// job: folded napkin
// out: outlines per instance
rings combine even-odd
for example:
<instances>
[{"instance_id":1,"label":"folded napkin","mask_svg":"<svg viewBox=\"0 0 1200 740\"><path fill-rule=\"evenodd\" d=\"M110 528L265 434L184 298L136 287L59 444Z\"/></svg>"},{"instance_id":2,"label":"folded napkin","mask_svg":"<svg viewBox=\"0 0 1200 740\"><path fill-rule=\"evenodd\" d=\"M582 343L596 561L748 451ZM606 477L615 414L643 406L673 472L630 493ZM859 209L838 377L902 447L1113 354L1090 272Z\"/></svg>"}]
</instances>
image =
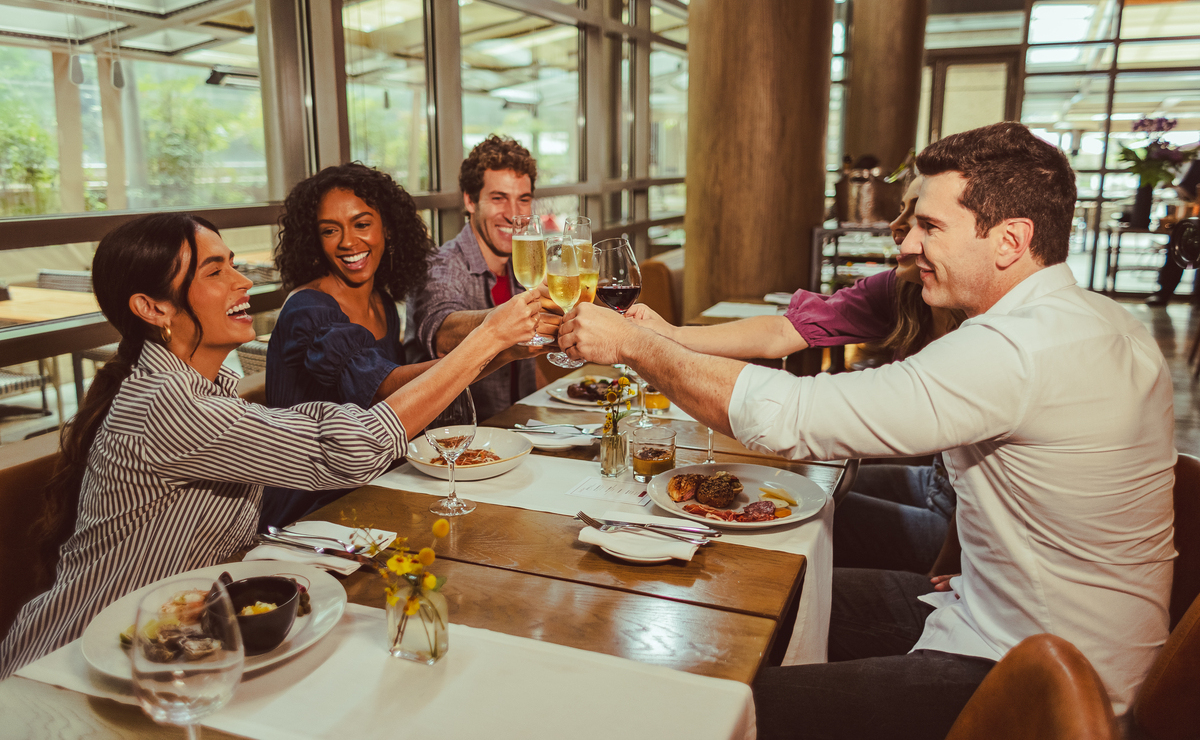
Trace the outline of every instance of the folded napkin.
<instances>
[{"instance_id":1,"label":"folded napkin","mask_svg":"<svg viewBox=\"0 0 1200 740\"><path fill-rule=\"evenodd\" d=\"M768 303L778 305L789 306L793 295L792 293L782 292L777 292L764 295L763 300Z\"/></svg>"},{"instance_id":2,"label":"folded napkin","mask_svg":"<svg viewBox=\"0 0 1200 740\"><path fill-rule=\"evenodd\" d=\"M587 434L577 433L565 427L558 427L559 431L552 433L541 433L521 435L530 440L535 447L548 447L561 448L569 446L583 446L592 444L597 439ZM549 423L534 419L526 421L526 426L531 427L545 426ZM600 424L581 425L593 434L604 425ZM516 430L519 435L520 430Z\"/></svg>"},{"instance_id":3,"label":"folded napkin","mask_svg":"<svg viewBox=\"0 0 1200 740\"><path fill-rule=\"evenodd\" d=\"M688 561L694 556L698 546L646 530L631 530L608 532L603 532L585 525L579 533L579 540L585 543L602 547L619 554L635 558L657 558L668 557ZM596 518L648 524L656 523L680 526L681 520L677 518L651 516L642 514L610 511Z\"/></svg>"},{"instance_id":4,"label":"folded napkin","mask_svg":"<svg viewBox=\"0 0 1200 740\"><path fill-rule=\"evenodd\" d=\"M243 560L269 560L302 563L318 567L347 576L362 567L358 562L330 555L325 555L280 545L263 544L247 553ZM368 536L363 531L330 522L318 521L302 521L288 527L289 531L338 539L360 546L369 545ZM369 538L375 542L380 550L384 549L396 540L397 533L382 530L368 529ZM325 543L315 540L310 540L311 545L337 547L336 543Z\"/></svg>"}]
</instances>

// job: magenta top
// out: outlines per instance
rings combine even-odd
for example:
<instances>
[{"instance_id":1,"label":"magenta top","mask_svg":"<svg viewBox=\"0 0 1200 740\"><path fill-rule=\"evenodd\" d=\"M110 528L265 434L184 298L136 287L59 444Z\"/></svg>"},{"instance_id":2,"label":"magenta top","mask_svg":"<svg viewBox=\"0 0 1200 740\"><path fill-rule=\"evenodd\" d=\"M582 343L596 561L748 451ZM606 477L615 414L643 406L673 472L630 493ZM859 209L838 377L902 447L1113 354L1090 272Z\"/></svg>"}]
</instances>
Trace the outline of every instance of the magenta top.
<instances>
[{"instance_id":1,"label":"magenta top","mask_svg":"<svg viewBox=\"0 0 1200 740\"><path fill-rule=\"evenodd\" d=\"M860 280L853 285L827 295L800 290L794 294L785 315L810 347L818 348L883 340L889 335L896 323L895 287L897 278L893 269Z\"/></svg>"}]
</instances>

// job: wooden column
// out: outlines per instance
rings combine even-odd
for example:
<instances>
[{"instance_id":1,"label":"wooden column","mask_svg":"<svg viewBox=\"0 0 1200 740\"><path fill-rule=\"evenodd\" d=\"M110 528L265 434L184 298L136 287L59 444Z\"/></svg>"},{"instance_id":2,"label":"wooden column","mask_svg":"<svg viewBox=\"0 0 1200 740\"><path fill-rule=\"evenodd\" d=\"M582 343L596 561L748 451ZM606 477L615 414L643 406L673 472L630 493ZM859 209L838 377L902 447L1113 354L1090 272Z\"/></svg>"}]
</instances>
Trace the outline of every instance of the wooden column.
<instances>
[{"instance_id":1,"label":"wooden column","mask_svg":"<svg viewBox=\"0 0 1200 740\"><path fill-rule=\"evenodd\" d=\"M807 285L812 228L821 224L824 208L824 143L828 111L832 0L692 0L689 9L689 61L686 247L684 313L688 318L720 300L794 289Z\"/></svg>"},{"instance_id":2,"label":"wooden column","mask_svg":"<svg viewBox=\"0 0 1200 740\"><path fill-rule=\"evenodd\" d=\"M97 60L99 93L101 102L105 153L107 189L107 210L126 210L128 206L126 186L127 176L122 100L122 91L112 86L112 68L113 58L106 55L98 55Z\"/></svg>"},{"instance_id":3,"label":"wooden column","mask_svg":"<svg viewBox=\"0 0 1200 740\"><path fill-rule=\"evenodd\" d=\"M62 213L78 213L85 211L83 156L83 145L80 96L78 88L69 80L70 55L62 52L52 52L53 83L55 96L56 124L58 148L60 208Z\"/></svg>"},{"instance_id":4,"label":"wooden column","mask_svg":"<svg viewBox=\"0 0 1200 740\"><path fill-rule=\"evenodd\" d=\"M845 153L856 160L862 155L873 154L879 158L885 175L901 164L916 141L928 0L854 0L848 48L850 69L845 112ZM902 193L895 193L897 205Z\"/></svg>"}]
</instances>

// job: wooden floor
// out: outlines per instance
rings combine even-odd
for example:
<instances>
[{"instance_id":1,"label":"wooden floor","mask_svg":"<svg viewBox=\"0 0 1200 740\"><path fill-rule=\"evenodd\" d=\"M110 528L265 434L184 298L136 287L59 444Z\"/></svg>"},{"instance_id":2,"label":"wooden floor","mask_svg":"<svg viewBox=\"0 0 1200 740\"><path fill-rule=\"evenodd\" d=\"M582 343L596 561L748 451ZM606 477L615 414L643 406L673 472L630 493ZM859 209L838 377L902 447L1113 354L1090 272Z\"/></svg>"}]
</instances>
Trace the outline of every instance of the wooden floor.
<instances>
[{"instance_id":1,"label":"wooden floor","mask_svg":"<svg viewBox=\"0 0 1200 740\"><path fill-rule=\"evenodd\" d=\"M1138 301L1123 301L1122 305L1145 325L1157 341L1170 367L1175 390L1176 446L1178 451L1200 456L1200 384L1193 380L1191 370L1187 364L1187 354L1191 339L1200 327L1200 308L1195 309L1187 303L1180 303L1165 307L1149 307ZM0 410L0 444L12 443L29 435L52 430L57 424L57 414L45 417L30 414L11 416ZM18 404L36 408L41 404L40 394L34 393L20 397L6 398L1 403L5 405ZM69 382L63 386L65 414L69 417L75 413L74 391ZM53 390L50 390L50 407L54 408ZM69 358L63 358L59 361L69 363Z\"/></svg>"}]
</instances>

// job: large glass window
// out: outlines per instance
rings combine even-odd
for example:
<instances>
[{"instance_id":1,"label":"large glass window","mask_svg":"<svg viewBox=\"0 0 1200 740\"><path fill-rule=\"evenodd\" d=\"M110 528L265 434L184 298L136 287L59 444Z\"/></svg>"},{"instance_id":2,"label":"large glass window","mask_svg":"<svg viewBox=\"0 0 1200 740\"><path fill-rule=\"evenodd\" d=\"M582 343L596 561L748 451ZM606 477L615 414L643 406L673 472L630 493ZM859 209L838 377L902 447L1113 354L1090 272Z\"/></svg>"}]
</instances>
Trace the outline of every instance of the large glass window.
<instances>
[{"instance_id":1,"label":"large glass window","mask_svg":"<svg viewBox=\"0 0 1200 740\"><path fill-rule=\"evenodd\" d=\"M352 158L387 172L410 192L430 190L429 130L427 99L424 3L420 0L363 0L344 4L342 8L346 65L346 92Z\"/></svg>"},{"instance_id":2,"label":"large glass window","mask_svg":"<svg viewBox=\"0 0 1200 740\"><path fill-rule=\"evenodd\" d=\"M1029 76L1025 81L1022 120L1035 134L1066 152L1075 170L1098 170L1101 166L1104 149L1104 135L1108 93L1108 75Z\"/></svg>"},{"instance_id":3,"label":"large glass window","mask_svg":"<svg viewBox=\"0 0 1200 740\"><path fill-rule=\"evenodd\" d=\"M651 129L649 173L651 177L682 177L686 170L687 105L688 63L686 54L671 49L653 49L649 58L651 81L651 87L649 99L651 115Z\"/></svg>"},{"instance_id":4,"label":"large glass window","mask_svg":"<svg viewBox=\"0 0 1200 740\"><path fill-rule=\"evenodd\" d=\"M70 6L73 12L47 12L24 0L0 1L0 185L0 217L91 211L252 203L265 200L267 179L253 4L233 12L219 4L209 15L195 9L205 3L172 2L169 9L120 2L107 6ZM175 24L167 14L188 9Z\"/></svg>"},{"instance_id":5,"label":"large glass window","mask_svg":"<svg viewBox=\"0 0 1200 740\"><path fill-rule=\"evenodd\" d=\"M468 151L493 132L508 135L522 143L538 161L539 185L578 183L580 172L580 108L579 103L580 31L575 27L483 2L461 3L463 144Z\"/></svg>"}]
</instances>

